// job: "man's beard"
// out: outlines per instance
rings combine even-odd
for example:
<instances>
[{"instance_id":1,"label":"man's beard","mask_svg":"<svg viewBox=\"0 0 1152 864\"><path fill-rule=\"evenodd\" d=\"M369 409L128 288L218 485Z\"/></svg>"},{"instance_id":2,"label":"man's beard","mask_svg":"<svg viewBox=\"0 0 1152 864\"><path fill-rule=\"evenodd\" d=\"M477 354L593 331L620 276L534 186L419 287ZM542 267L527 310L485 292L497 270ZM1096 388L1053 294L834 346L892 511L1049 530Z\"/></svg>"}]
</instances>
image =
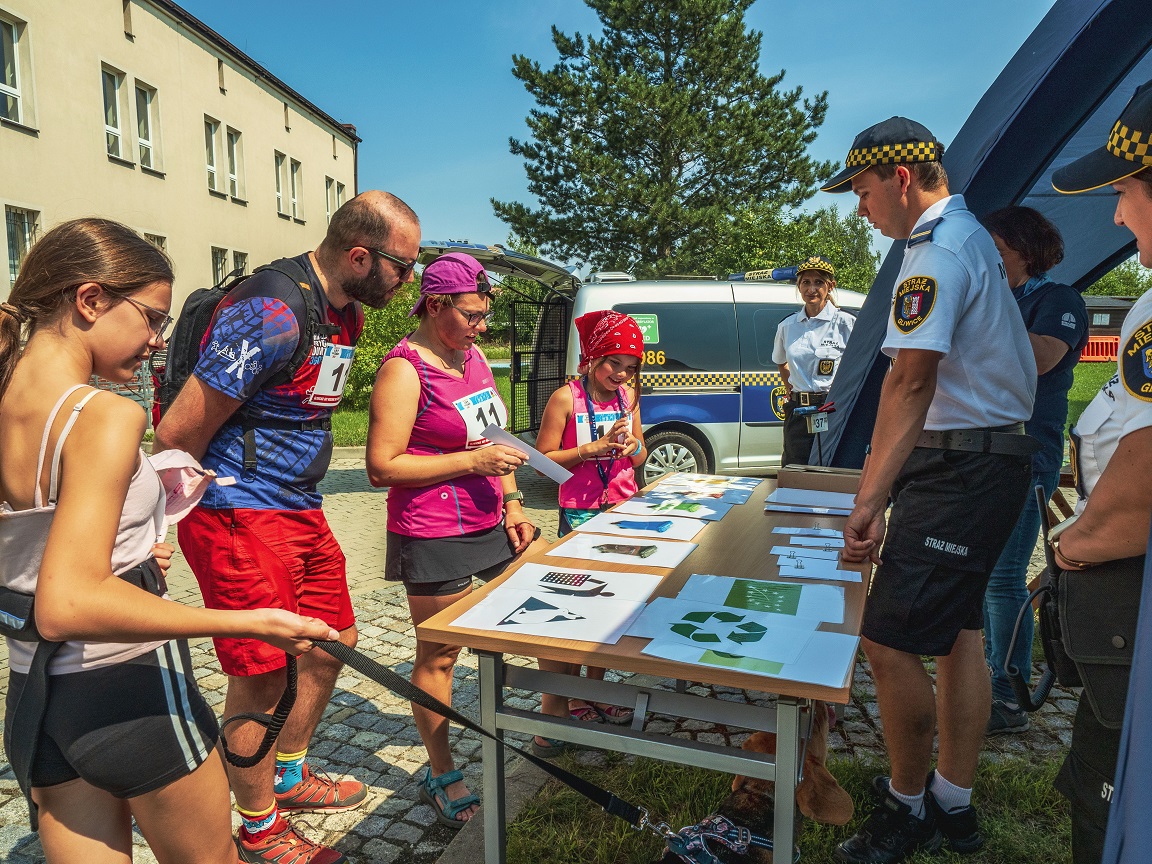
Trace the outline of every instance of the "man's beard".
<instances>
[{"instance_id":1,"label":"man's beard","mask_svg":"<svg viewBox=\"0 0 1152 864\"><path fill-rule=\"evenodd\" d=\"M383 308L395 295L399 282L389 285L383 272L383 268L379 260L374 260L373 265L368 274L361 278L351 278L340 284L344 293L367 306L374 308Z\"/></svg>"}]
</instances>

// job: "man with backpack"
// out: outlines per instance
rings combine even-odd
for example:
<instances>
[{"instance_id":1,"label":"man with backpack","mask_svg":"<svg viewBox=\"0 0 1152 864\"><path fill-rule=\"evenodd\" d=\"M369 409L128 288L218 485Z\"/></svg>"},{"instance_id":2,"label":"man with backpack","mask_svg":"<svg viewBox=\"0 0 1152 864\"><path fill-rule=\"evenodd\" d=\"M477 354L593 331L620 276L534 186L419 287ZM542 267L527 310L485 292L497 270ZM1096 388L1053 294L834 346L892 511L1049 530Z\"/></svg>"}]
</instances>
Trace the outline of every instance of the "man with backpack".
<instances>
[{"instance_id":1,"label":"man with backpack","mask_svg":"<svg viewBox=\"0 0 1152 864\"><path fill-rule=\"evenodd\" d=\"M358 639L345 573L345 559L325 520L317 487L329 465L332 448L329 419L341 396L363 322L362 304L381 309L412 276L419 249L419 220L405 203L384 191L365 191L334 212L325 238L314 252L278 261L225 288L205 330L197 310L213 300L209 291L189 299L184 310L192 330L182 341L178 331L169 350L168 369L193 368L156 430L155 450L175 448L187 451L221 476L236 477L234 486L214 484L198 506L179 526L179 544L196 576L207 608L234 609L284 608L321 619L339 632L341 641L353 647ZM332 694L341 664L316 650L299 658L298 698L272 754L252 769L227 768L242 821L238 847L245 862L292 860L304 864L338 864L347 860L339 852L307 840L279 814L283 811L337 812L357 806L366 798L366 786L355 780L336 781L311 771L305 761L309 741ZM285 654L256 639L215 639L215 648L228 681L225 715L271 713L285 687ZM236 728L229 745L239 753L253 752L264 730L250 722Z\"/></svg>"}]
</instances>

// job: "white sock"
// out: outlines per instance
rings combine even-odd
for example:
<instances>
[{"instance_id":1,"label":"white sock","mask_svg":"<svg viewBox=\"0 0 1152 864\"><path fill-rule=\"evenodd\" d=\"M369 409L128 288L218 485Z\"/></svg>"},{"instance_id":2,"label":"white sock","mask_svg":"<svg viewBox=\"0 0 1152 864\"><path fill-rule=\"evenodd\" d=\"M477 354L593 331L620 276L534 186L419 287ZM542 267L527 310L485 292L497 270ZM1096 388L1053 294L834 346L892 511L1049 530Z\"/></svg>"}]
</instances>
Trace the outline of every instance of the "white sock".
<instances>
[{"instance_id":1,"label":"white sock","mask_svg":"<svg viewBox=\"0 0 1152 864\"><path fill-rule=\"evenodd\" d=\"M972 789L959 787L953 784L936 771L931 782L930 790L940 807L946 812L955 812L970 806L972 793Z\"/></svg>"},{"instance_id":2,"label":"white sock","mask_svg":"<svg viewBox=\"0 0 1152 864\"><path fill-rule=\"evenodd\" d=\"M902 803L906 804L911 810L911 815L919 819L925 818L924 799L924 789L918 795L906 795L899 792L894 789L889 781L889 790L893 797Z\"/></svg>"}]
</instances>

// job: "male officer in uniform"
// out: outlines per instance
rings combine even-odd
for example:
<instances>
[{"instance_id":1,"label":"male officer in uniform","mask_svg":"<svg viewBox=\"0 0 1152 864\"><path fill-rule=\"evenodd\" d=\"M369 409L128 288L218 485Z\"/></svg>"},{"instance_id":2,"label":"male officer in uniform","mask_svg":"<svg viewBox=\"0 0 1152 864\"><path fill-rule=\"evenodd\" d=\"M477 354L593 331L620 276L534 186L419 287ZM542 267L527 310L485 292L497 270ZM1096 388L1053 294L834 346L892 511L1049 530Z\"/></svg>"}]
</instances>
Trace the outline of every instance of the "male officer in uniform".
<instances>
[{"instance_id":1,"label":"male officer in uniform","mask_svg":"<svg viewBox=\"0 0 1152 864\"><path fill-rule=\"evenodd\" d=\"M1152 506L1152 291L1138 298L1122 324L1117 371L1082 413L1071 433L1079 499L1075 517L1052 530L1056 562L1063 571L1092 569L1093 583L1110 603L1135 606L1141 602L1139 588L1117 578L1124 569L1142 574ZM1099 666L1081 671L1085 686L1074 721L1071 749L1054 785L1071 802L1073 859L1076 864L1094 864L1101 860L1113 794L1121 730L1097 717L1097 707L1116 718L1122 716L1126 699L1148 701L1147 689L1128 689L1127 676L1101 675ZM1131 230L1136 237L1140 264L1152 268L1152 81L1138 89L1112 128L1105 145L1055 172L1052 182L1058 192L1072 194L1111 187L1117 197L1114 222ZM1125 795L1144 796L1148 778L1129 763L1126 778L1135 784ZM1068 616L1082 614L1082 609L1069 603ZM1144 730L1128 730L1128 736L1148 734Z\"/></svg>"},{"instance_id":2,"label":"male officer in uniform","mask_svg":"<svg viewBox=\"0 0 1152 864\"><path fill-rule=\"evenodd\" d=\"M954 852L972 853L983 845L970 795L992 696L981 640L983 595L988 577L1026 499L1034 441L1023 434L1023 422L1031 416L1037 374L1032 350L994 242L959 197L950 195L942 165L943 145L921 124L896 116L857 135L842 170L823 191L856 193L859 213L886 236L907 241L882 351L894 359L882 390L875 427L854 508L845 526L844 559L855 563L870 558L878 565L864 613L863 646L872 668L893 776L873 781L878 804L861 829L836 850L839 861L895 863L918 848L937 849L946 838ZM936 657L936 690L921 660L922 654ZM939 730L939 756L935 772L930 770L934 727ZM890 497L893 505L885 542L885 515Z\"/></svg>"}]
</instances>

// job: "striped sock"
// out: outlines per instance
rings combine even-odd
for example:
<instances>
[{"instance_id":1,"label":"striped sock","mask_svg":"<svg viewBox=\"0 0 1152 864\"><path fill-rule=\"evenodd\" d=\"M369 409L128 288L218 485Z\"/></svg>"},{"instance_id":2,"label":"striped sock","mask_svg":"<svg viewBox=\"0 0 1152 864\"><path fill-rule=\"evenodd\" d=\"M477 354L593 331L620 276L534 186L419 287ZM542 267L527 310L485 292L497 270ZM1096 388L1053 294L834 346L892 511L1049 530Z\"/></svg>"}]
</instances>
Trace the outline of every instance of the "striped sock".
<instances>
[{"instance_id":1,"label":"striped sock","mask_svg":"<svg viewBox=\"0 0 1152 864\"><path fill-rule=\"evenodd\" d=\"M290 790L303 780L303 768L307 752L307 748L297 753L282 753L278 751L276 755L274 788L275 794L282 794Z\"/></svg>"},{"instance_id":2,"label":"striped sock","mask_svg":"<svg viewBox=\"0 0 1152 864\"><path fill-rule=\"evenodd\" d=\"M237 807L242 823L242 831L246 836L248 840L256 840L278 828L281 821L276 802L274 801L268 808L253 812Z\"/></svg>"}]
</instances>

